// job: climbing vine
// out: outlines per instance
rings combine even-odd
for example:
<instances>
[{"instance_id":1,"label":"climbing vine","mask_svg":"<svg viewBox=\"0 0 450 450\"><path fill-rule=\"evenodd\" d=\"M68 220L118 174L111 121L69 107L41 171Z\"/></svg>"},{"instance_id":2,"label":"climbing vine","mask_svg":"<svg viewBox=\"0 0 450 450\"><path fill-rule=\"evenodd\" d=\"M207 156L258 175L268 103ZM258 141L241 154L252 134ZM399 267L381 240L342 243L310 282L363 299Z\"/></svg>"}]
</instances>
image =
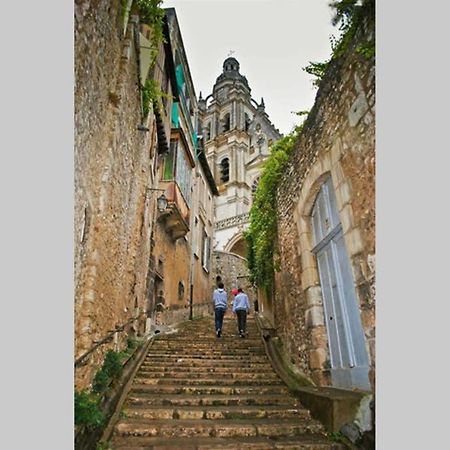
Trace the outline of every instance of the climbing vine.
<instances>
[{"instance_id":1,"label":"climbing vine","mask_svg":"<svg viewBox=\"0 0 450 450\"><path fill-rule=\"evenodd\" d=\"M312 82L317 88L329 64L332 60L341 56L347 51L364 17L368 15L374 16L375 12L375 0L340 0L338 1L332 1L329 5L334 11L332 22L332 26L337 26L340 33L338 38L332 37L330 38L332 53L330 58L323 62L309 62L309 65L302 67L304 71L315 77ZM373 35L370 41L364 42L358 45L355 50L359 54L367 58L372 58L375 54L375 39Z\"/></svg>"},{"instance_id":2,"label":"climbing vine","mask_svg":"<svg viewBox=\"0 0 450 450\"><path fill-rule=\"evenodd\" d=\"M151 28L151 35L150 39L151 45L151 58L150 69L155 65L160 43L164 42L163 25L163 19L165 14L164 10L160 7L162 0L135 0L135 7L139 16L141 23L147 25ZM163 96L163 94L155 80L149 77L144 83L142 90L142 101L144 118L147 117L150 110L150 105Z\"/></svg>"},{"instance_id":3,"label":"climbing vine","mask_svg":"<svg viewBox=\"0 0 450 450\"><path fill-rule=\"evenodd\" d=\"M153 62L154 65L160 43L164 41L163 30L163 19L165 14L164 10L160 6L163 0L135 0L141 23L148 25L152 31L151 37Z\"/></svg>"},{"instance_id":4,"label":"climbing vine","mask_svg":"<svg viewBox=\"0 0 450 450\"><path fill-rule=\"evenodd\" d=\"M142 88L142 100L144 118L145 116L146 118L150 110L150 105L158 99L162 94L156 81L152 78L148 78L145 82L144 86Z\"/></svg>"},{"instance_id":5,"label":"climbing vine","mask_svg":"<svg viewBox=\"0 0 450 450\"><path fill-rule=\"evenodd\" d=\"M295 142L301 132L302 126L297 126L291 133L281 139L271 146L271 153L264 165L261 176L254 198L253 204L250 213L250 225L245 234L247 245L247 257L250 274L251 282L264 289L268 292L272 290L274 279L274 271L278 269L275 254L275 244L277 232L276 203L276 194L278 185L286 167Z\"/></svg>"}]
</instances>

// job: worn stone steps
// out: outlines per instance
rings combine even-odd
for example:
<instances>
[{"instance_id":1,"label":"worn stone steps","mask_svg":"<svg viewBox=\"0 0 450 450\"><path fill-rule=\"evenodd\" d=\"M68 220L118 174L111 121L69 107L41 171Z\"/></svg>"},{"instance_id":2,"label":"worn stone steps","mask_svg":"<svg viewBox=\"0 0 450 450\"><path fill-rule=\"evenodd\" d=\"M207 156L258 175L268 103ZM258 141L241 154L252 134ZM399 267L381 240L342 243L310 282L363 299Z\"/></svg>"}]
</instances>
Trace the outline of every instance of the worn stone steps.
<instances>
[{"instance_id":1,"label":"worn stone steps","mask_svg":"<svg viewBox=\"0 0 450 450\"><path fill-rule=\"evenodd\" d=\"M213 362L211 365L196 366L194 367L190 365L183 365L177 364L176 367L172 366L167 366L157 367L149 364L140 366L139 372L151 374L152 373L166 374L172 372L182 374L207 373L212 374L223 375L233 373L252 373L256 369L258 373L273 373L273 370L269 364L264 364L249 366L250 365L243 366L237 365L216 367Z\"/></svg>"},{"instance_id":2,"label":"worn stone steps","mask_svg":"<svg viewBox=\"0 0 450 450\"><path fill-rule=\"evenodd\" d=\"M128 406L172 406L224 406L237 405L246 406L253 405L264 406L269 405L293 407L298 405L298 400L290 396L279 394L269 394L263 395L259 394L247 395L208 395L200 396L177 394L151 394L139 393L139 395L134 395L130 394L127 399Z\"/></svg>"},{"instance_id":3,"label":"worn stone steps","mask_svg":"<svg viewBox=\"0 0 450 450\"><path fill-rule=\"evenodd\" d=\"M221 349L219 346L214 349L208 349L201 347L196 346L191 348L178 349L162 348L156 348L152 347L150 355L154 356L161 355L183 355L187 353L196 352L193 354L211 355L215 356L220 355L236 356L241 355L254 355L265 356L264 349L241 348L235 348Z\"/></svg>"},{"instance_id":4,"label":"worn stone steps","mask_svg":"<svg viewBox=\"0 0 450 450\"><path fill-rule=\"evenodd\" d=\"M288 407L285 405L280 406L266 405L263 409L260 404L251 406L237 405L223 406L211 406L201 405L199 406L153 407L133 405L129 405L122 411L128 419L148 419L152 420L165 419L181 419L185 420L198 419L210 420L231 419L260 419L265 418L269 419L282 418L310 418L309 412L301 407Z\"/></svg>"},{"instance_id":5,"label":"worn stone steps","mask_svg":"<svg viewBox=\"0 0 450 450\"><path fill-rule=\"evenodd\" d=\"M157 378L164 379L166 378L193 379L197 378L202 379L209 377L213 377L213 380L221 379L226 380L235 379L268 380L279 380L276 374L272 372L263 372L243 371L225 372L204 370L196 372L195 371L187 372L186 371L178 372L174 369L170 371L158 371L160 372L149 371L141 369L137 374L137 378L145 377L149 379Z\"/></svg>"},{"instance_id":6,"label":"worn stone steps","mask_svg":"<svg viewBox=\"0 0 450 450\"><path fill-rule=\"evenodd\" d=\"M204 395L227 395L272 394L283 394L288 395L289 393L288 389L282 384L263 386L256 384L252 386L247 385L233 386L224 386L219 384L208 386L188 386L180 384L181 385L165 385L133 384L130 392L134 394L139 393L145 393L149 394L160 393L183 394Z\"/></svg>"},{"instance_id":7,"label":"worn stone steps","mask_svg":"<svg viewBox=\"0 0 450 450\"><path fill-rule=\"evenodd\" d=\"M123 419L116 427L116 433L120 436L179 437L237 437L260 436L273 438L280 436L295 436L307 433L317 433L322 431L322 426L318 423L310 419L306 420L301 418L297 418L291 419L260 419L256 421L253 419L239 419L229 420L225 419L211 420L185 420L181 419L159 420L148 420L127 418Z\"/></svg>"},{"instance_id":8,"label":"worn stone steps","mask_svg":"<svg viewBox=\"0 0 450 450\"><path fill-rule=\"evenodd\" d=\"M140 367L144 370L155 370L168 371L175 370L179 371L196 370L208 370L212 369L218 372L225 371L251 370L260 371L265 371L270 370L270 365L268 362L248 363L236 361L202 360L184 360L180 361L176 361L159 365L152 364L148 362L144 362Z\"/></svg>"},{"instance_id":9,"label":"worn stone steps","mask_svg":"<svg viewBox=\"0 0 450 450\"><path fill-rule=\"evenodd\" d=\"M135 383L142 385L164 385L205 386L216 385L218 381L217 377L211 378L189 378L185 377L181 378L159 378L143 377L136 374ZM261 379L253 379L248 376L244 378L229 378L225 380L221 380L225 387L231 386L254 385L261 385ZM264 379L264 385L279 385L284 383L278 378L272 379Z\"/></svg>"},{"instance_id":10,"label":"worn stone steps","mask_svg":"<svg viewBox=\"0 0 450 450\"><path fill-rule=\"evenodd\" d=\"M231 438L193 438L188 441L184 439L173 438L169 440L162 438L136 437L118 438L115 442L114 450L218 450L320 450L344 450L344 447L339 444L331 443L321 434L310 434L306 436L287 437L280 437L276 439L272 439L265 437L246 437L245 442L241 439Z\"/></svg>"},{"instance_id":11,"label":"worn stone steps","mask_svg":"<svg viewBox=\"0 0 450 450\"><path fill-rule=\"evenodd\" d=\"M251 358L251 362L267 362L267 357L263 355L235 355L231 354L227 355L218 354L209 356L201 353L189 354L188 356L179 354L155 354L149 353L146 358L146 361L150 360L154 363L158 362L159 363L164 362L167 364L172 364L179 359L187 361L190 360L213 360L219 363L224 362L233 362L237 364L241 362L246 362Z\"/></svg>"},{"instance_id":12,"label":"worn stone steps","mask_svg":"<svg viewBox=\"0 0 450 450\"><path fill-rule=\"evenodd\" d=\"M238 337L235 320L229 319L225 321L223 338L216 338L212 317L181 324L177 333L158 336L135 375L111 439L113 450L226 449L282 449L333 450L344 449L339 445L328 441L321 424L311 418L308 410L294 397L272 368L252 317L248 322L249 337L244 339Z\"/></svg>"}]
</instances>

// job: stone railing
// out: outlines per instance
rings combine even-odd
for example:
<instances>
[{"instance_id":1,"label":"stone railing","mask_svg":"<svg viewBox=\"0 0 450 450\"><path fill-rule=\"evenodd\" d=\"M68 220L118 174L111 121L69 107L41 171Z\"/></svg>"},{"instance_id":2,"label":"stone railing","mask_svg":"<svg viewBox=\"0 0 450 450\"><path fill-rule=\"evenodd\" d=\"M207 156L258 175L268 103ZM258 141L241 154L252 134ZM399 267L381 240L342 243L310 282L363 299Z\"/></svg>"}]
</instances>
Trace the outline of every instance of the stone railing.
<instances>
[{"instance_id":1,"label":"stone railing","mask_svg":"<svg viewBox=\"0 0 450 450\"><path fill-rule=\"evenodd\" d=\"M249 213L245 213L239 215L227 218L216 222L215 225L215 229L218 230L231 227L238 225L244 224L249 222Z\"/></svg>"}]
</instances>

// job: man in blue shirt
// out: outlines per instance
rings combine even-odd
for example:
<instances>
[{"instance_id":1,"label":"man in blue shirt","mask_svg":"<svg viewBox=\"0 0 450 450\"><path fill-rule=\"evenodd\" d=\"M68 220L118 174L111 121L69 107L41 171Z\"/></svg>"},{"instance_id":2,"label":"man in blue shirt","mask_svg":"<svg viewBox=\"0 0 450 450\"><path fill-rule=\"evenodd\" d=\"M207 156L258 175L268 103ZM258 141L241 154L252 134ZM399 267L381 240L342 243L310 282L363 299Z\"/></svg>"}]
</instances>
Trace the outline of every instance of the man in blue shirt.
<instances>
[{"instance_id":1,"label":"man in blue shirt","mask_svg":"<svg viewBox=\"0 0 450 450\"><path fill-rule=\"evenodd\" d=\"M249 300L247 295L243 292L242 288L238 288L238 293L235 297L233 304L233 312L237 316L238 328L241 339L245 337L246 329L246 322L247 314L250 308Z\"/></svg>"},{"instance_id":2,"label":"man in blue shirt","mask_svg":"<svg viewBox=\"0 0 450 450\"><path fill-rule=\"evenodd\" d=\"M215 328L217 337L220 338L222 330L223 324L223 320L227 307L227 294L224 289L224 285L221 281L218 285L218 289L214 290L213 297L214 306L215 310Z\"/></svg>"}]
</instances>

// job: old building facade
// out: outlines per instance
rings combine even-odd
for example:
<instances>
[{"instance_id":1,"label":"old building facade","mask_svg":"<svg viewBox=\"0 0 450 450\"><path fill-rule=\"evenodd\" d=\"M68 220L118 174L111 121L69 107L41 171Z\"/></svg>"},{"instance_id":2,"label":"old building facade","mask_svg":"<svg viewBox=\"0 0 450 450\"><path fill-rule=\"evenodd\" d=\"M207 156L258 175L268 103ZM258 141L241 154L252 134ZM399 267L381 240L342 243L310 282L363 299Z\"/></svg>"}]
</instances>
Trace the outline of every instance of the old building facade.
<instances>
[{"instance_id":1,"label":"old building facade","mask_svg":"<svg viewBox=\"0 0 450 450\"><path fill-rule=\"evenodd\" d=\"M351 44L344 55L332 61L320 85L315 104L305 123L277 192L278 250L280 257L280 270L277 274L273 297L262 299L262 308L273 323L293 364L319 386L331 386L348 389L375 390L375 176L375 57L365 56L355 50L364 42L374 42L374 17L370 12L362 22Z\"/></svg>"},{"instance_id":2,"label":"old building facade","mask_svg":"<svg viewBox=\"0 0 450 450\"><path fill-rule=\"evenodd\" d=\"M217 189L196 133L198 116L196 98L176 16L174 9L166 10L162 24L165 39L153 49L152 28L141 22L139 13L130 1L124 15L123 1L80 1L75 4L75 300L75 381L77 390L88 388L107 351L124 349L128 337L150 332L157 322L169 325L206 311L206 305L213 282L211 270L211 239L213 232L213 204ZM149 79L153 81L159 95L144 101ZM156 53L156 62L152 65L152 52Z\"/></svg>"},{"instance_id":3,"label":"old building facade","mask_svg":"<svg viewBox=\"0 0 450 450\"><path fill-rule=\"evenodd\" d=\"M218 192L197 136L198 122L198 110L195 92L175 11L172 7L166 11L167 32L166 41L171 48L176 82L176 94L171 105L169 149L160 159L158 173L158 186L164 193L169 202L167 210L158 213L154 237L155 244L153 250L155 269L150 280L149 299L150 309L155 310L155 325L173 323L187 319L195 313L200 314L207 311L210 302L209 298L212 284L210 270L213 217L213 198Z\"/></svg>"},{"instance_id":4,"label":"old building facade","mask_svg":"<svg viewBox=\"0 0 450 450\"><path fill-rule=\"evenodd\" d=\"M75 222L74 263L75 289L75 359L79 358L88 352L112 330L125 324L129 332L136 332L142 322L141 312L145 309L146 272L150 250L151 218L154 205L147 195L147 189L153 185L157 135L155 117L152 110L145 118L141 106L140 77L141 73L138 18L134 16L123 18L120 13L120 1L102 1L94 3L86 1L75 4L75 194L74 216ZM75 383L80 389L88 386L96 369L101 365L106 348L118 348L124 345L126 335L117 333L107 346L99 346L75 371ZM144 132L139 129L143 126L149 131Z\"/></svg>"}]
</instances>

